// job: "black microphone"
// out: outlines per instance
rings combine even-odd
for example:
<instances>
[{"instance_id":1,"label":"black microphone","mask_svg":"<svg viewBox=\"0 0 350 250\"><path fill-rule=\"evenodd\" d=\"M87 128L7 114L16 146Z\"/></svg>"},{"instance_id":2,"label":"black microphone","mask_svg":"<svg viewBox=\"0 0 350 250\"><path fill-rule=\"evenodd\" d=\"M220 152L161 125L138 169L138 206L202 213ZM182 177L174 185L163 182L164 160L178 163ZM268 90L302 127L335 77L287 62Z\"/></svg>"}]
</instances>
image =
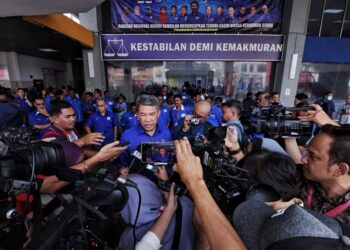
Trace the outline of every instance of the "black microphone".
<instances>
[{"instance_id":1,"label":"black microphone","mask_svg":"<svg viewBox=\"0 0 350 250\"><path fill-rule=\"evenodd\" d=\"M134 182L130 180L120 176L120 177L117 178L117 183L120 184L131 187L136 188L137 188L137 184Z\"/></svg>"}]
</instances>

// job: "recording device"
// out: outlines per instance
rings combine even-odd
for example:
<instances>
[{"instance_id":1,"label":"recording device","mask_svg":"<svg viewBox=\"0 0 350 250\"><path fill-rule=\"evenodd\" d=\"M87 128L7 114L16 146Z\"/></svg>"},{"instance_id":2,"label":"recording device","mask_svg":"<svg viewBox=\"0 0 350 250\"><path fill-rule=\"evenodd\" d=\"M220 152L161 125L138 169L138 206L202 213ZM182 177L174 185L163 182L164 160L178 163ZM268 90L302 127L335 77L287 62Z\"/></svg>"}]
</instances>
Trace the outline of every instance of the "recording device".
<instances>
[{"instance_id":1,"label":"recording device","mask_svg":"<svg viewBox=\"0 0 350 250\"><path fill-rule=\"evenodd\" d=\"M189 119L188 124L192 126L196 126L199 125L200 121L201 120L197 117L193 116Z\"/></svg>"},{"instance_id":2,"label":"recording device","mask_svg":"<svg viewBox=\"0 0 350 250\"><path fill-rule=\"evenodd\" d=\"M73 201L63 207L60 201L63 210L41 231L41 222L37 225L39 229L34 225L30 249L50 249L57 248L68 249L83 245L91 248L102 249L101 247L107 247L114 237L107 238L108 232L111 232L111 216L116 211L120 211L124 206L128 198L128 194L125 185L129 185L127 181L123 183L117 180L117 175L109 174L104 167L96 172L83 176L80 171L68 168L65 164L65 143L56 143L40 141L31 143L33 129L7 129L0 133L0 139L8 145L9 151L0 158L0 248L7 245L9 249L20 248L24 241L26 232L23 219L19 216L16 208L17 204L15 196L21 193L29 193L40 199L39 186L35 179L35 174L56 175L59 179L75 184L75 187L70 186L69 192L73 197ZM32 206L34 214L34 221L41 221L40 214L46 216L41 204L37 205L33 202ZM14 247L8 243L19 244Z\"/></svg>"},{"instance_id":3,"label":"recording device","mask_svg":"<svg viewBox=\"0 0 350 250\"><path fill-rule=\"evenodd\" d=\"M174 164L176 160L175 149L174 143L172 142L143 142L145 143L141 143L141 156L142 154L141 161L143 163L164 164Z\"/></svg>"},{"instance_id":4,"label":"recording device","mask_svg":"<svg viewBox=\"0 0 350 250\"><path fill-rule=\"evenodd\" d=\"M253 113L255 117L254 122L250 121L249 125L245 127L245 131L249 134L254 133L263 134L267 137L273 137L277 136L288 137L294 137L311 136L312 132L312 122L307 122L301 121L297 118L294 118L293 113L303 111L305 112L313 108L307 107L302 107L298 108L290 107L285 107L281 105L273 105L269 107L256 109Z\"/></svg>"}]
</instances>

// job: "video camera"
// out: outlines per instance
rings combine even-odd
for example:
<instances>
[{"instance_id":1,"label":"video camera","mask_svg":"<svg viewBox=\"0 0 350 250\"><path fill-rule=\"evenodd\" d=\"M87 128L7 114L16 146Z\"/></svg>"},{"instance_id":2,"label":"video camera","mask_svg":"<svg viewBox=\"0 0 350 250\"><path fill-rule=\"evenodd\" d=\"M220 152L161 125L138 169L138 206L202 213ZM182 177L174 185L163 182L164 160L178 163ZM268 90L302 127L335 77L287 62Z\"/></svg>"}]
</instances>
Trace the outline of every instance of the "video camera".
<instances>
[{"instance_id":1,"label":"video camera","mask_svg":"<svg viewBox=\"0 0 350 250\"><path fill-rule=\"evenodd\" d=\"M36 174L49 176L56 175L58 179L73 183L75 187L70 186L69 192L73 197L73 201L65 205L58 203L53 208L62 207L62 211L38 234L32 233L31 249L51 249L59 244L63 250L77 244L106 246L107 239L103 236L107 235L106 229L110 222L110 211L120 211L124 206L128 197L127 190L122 184L118 184L116 175L107 173L103 168L96 172L85 176L78 170L71 169L65 163L65 144L40 141L30 142L36 130L25 128L10 128L0 132L0 139L8 149L6 153L0 157L0 249L7 249L20 248L25 238L26 230L19 232L18 228L24 228L24 213L21 218L16 210L17 204L15 196L22 193L29 197L29 193L34 196L32 207L35 218L39 214L45 215L48 205L42 210L41 204L35 205L35 199L40 200L39 186L35 179ZM23 210L27 212L28 204L25 205ZM9 242L17 245L13 248Z\"/></svg>"},{"instance_id":2,"label":"video camera","mask_svg":"<svg viewBox=\"0 0 350 250\"><path fill-rule=\"evenodd\" d=\"M306 112L307 111L313 109L309 107L302 107L298 108L292 107L285 107L281 105L273 105L265 108L258 108L253 111L253 118L249 122L245 121L245 131L249 134L255 133L259 134L263 134L267 137L273 137L277 136L288 137L294 137L311 136L312 132L312 123L308 122L300 121L295 113L302 111Z\"/></svg>"},{"instance_id":3,"label":"video camera","mask_svg":"<svg viewBox=\"0 0 350 250\"><path fill-rule=\"evenodd\" d=\"M248 191L257 183L251 178L247 170L240 168L236 165L236 159L227 152L225 146L226 127L219 127L210 129L208 139L210 143L206 143L202 137L193 137L189 138L193 153L201 159L203 169L204 179L214 199L223 211L228 214L241 202L244 201ZM176 162L175 147L173 142L148 142L142 144L134 155L133 163L128 173L139 173L146 169L155 172L157 171L157 165L166 165ZM168 185L175 180L176 185L180 187L178 194L184 193L185 185L181 183L177 173L174 172L168 183ZM264 198L268 197L270 201L279 199L279 197L274 190L267 190ZM159 157L159 153L163 155L163 158Z\"/></svg>"}]
</instances>

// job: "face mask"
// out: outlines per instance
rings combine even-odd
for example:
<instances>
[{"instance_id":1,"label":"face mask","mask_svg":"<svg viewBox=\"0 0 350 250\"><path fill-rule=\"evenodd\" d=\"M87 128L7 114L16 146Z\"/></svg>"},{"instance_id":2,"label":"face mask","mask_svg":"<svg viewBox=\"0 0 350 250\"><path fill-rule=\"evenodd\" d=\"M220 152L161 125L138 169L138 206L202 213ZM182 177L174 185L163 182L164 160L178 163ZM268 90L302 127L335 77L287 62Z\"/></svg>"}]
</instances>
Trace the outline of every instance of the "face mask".
<instances>
[{"instance_id":1,"label":"face mask","mask_svg":"<svg viewBox=\"0 0 350 250\"><path fill-rule=\"evenodd\" d=\"M329 101L331 101L333 98L333 96L328 96L327 99Z\"/></svg>"}]
</instances>

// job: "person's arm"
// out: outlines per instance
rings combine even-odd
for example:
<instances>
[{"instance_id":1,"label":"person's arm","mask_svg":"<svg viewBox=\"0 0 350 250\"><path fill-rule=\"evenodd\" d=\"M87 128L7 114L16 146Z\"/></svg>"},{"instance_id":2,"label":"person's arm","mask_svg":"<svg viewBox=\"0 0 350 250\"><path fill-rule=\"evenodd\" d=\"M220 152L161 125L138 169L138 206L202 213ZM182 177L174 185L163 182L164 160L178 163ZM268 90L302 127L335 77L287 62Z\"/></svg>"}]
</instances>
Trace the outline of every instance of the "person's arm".
<instances>
[{"instance_id":1,"label":"person's arm","mask_svg":"<svg viewBox=\"0 0 350 250\"><path fill-rule=\"evenodd\" d=\"M302 121L311 121L315 123L320 127L324 126L324 125L328 124L336 126L340 126L340 125L331 119L323 110L320 105L314 104L309 105L315 109L313 110L309 110L305 115L299 116L299 119Z\"/></svg>"},{"instance_id":2,"label":"person's arm","mask_svg":"<svg viewBox=\"0 0 350 250\"><path fill-rule=\"evenodd\" d=\"M49 127L50 125L51 124L46 124L40 125L36 124L32 126L35 128L40 129L45 129Z\"/></svg>"},{"instance_id":3,"label":"person's arm","mask_svg":"<svg viewBox=\"0 0 350 250\"><path fill-rule=\"evenodd\" d=\"M238 132L236 127L232 126L233 127L228 127L227 130L225 140L225 145L229 153L238 161L239 161L244 157L244 153L241 149L238 139Z\"/></svg>"},{"instance_id":4,"label":"person's arm","mask_svg":"<svg viewBox=\"0 0 350 250\"><path fill-rule=\"evenodd\" d=\"M127 147L115 147L120 143L117 141L104 146L97 154L92 157L74 165L69 168L78 170L83 173L91 171L95 166L101 162L114 159L118 157ZM44 178L40 191L42 193L55 193L60 189L68 185L69 183L64 181L60 181L56 176L49 176Z\"/></svg>"},{"instance_id":5,"label":"person's arm","mask_svg":"<svg viewBox=\"0 0 350 250\"><path fill-rule=\"evenodd\" d=\"M86 135L79 139L73 142L76 144L80 147L82 147L88 145L99 145L103 142L104 138L105 137L101 134L103 133L94 132L96 133L91 133Z\"/></svg>"},{"instance_id":6,"label":"person's arm","mask_svg":"<svg viewBox=\"0 0 350 250\"><path fill-rule=\"evenodd\" d=\"M302 162L301 163L302 156L297 143L296 138L284 138L285 143L285 147L288 154L293 160L296 164L301 164Z\"/></svg>"},{"instance_id":7,"label":"person's arm","mask_svg":"<svg viewBox=\"0 0 350 250\"><path fill-rule=\"evenodd\" d=\"M117 126L114 126L113 130L114 132L114 138L116 139L118 134L117 133L118 131Z\"/></svg>"},{"instance_id":8,"label":"person's arm","mask_svg":"<svg viewBox=\"0 0 350 250\"><path fill-rule=\"evenodd\" d=\"M203 178L203 172L199 157L193 155L189 141L185 138L184 140L176 141L175 142L177 163L176 168L180 175L183 182L185 183L191 194L199 216L203 224L203 229L208 238L211 249L217 250L236 249L246 249L242 241L223 213L222 213L209 192Z\"/></svg>"},{"instance_id":9,"label":"person's arm","mask_svg":"<svg viewBox=\"0 0 350 250\"><path fill-rule=\"evenodd\" d=\"M85 129L87 134L91 134L91 128L85 125Z\"/></svg>"}]
</instances>

